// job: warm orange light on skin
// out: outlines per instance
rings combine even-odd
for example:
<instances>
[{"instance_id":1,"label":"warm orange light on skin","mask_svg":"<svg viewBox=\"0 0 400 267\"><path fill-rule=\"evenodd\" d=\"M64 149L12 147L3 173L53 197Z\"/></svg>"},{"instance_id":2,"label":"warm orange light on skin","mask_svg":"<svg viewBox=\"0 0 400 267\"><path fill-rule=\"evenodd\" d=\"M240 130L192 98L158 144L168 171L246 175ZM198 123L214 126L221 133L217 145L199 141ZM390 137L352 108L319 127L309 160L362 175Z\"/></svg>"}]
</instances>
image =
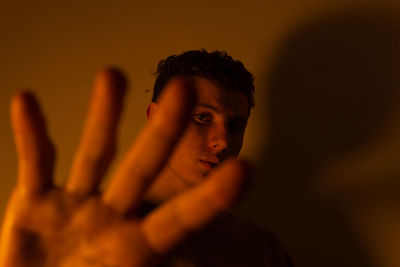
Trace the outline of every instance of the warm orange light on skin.
<instances>
[{"instance_id":1,"label":"warm orange light on skin","mask_svg":"<svg viewBox=\"0 0 400 267\"><path fill-rule=\"evenodd\" d=\"M53 186L52 176L53 148L45 126L45 119L34 94L24 93L17 94L12 101L11 118L19 163L18 182L10 198L0 236L0 267L19 266L154 266L170 251L194 231L198 231L217 216L235 203L240 195L251 172L246 162L231 160L212 174L205 182L181 194L144 216L137 216L135 211L142 203L148 188L162 170L185 130L195 101L195 93L188 82L179 78L166 89L158 104L158 111L141 132L118 165L110 183L101 194L97 190L108 161L101 160L112 158L110 147L116 142L108 136L115 137L126 86L120 82L125 76L117 69L107 69L100 72L96 79L82 141L77 151L72 174L64 187ZM107 123L100 123L104 117L111 119ZM94 159L92 151L98 151ZM84 183L74 182L84 180Z\"/></svg>"},{"instance_id":2,"label":"warm orange light on skin","mask_svg":"<svg viewBox=\"0 0 400 267\"><path fill-rule=\"evenodd\" d=\"M217 83L205 78L199 77L194 77L195 84L197 95L197 102L193 110L193 117L188 126L183 136L159 179L155 182L148 195L148 200L154 202L161 202L181 191L186 189L200 182L215 168L228 158L238 156L242 146L244 133L247 122L249 106L248 99L244 93L235 89L221 87ZM157 111L158 103L152 102L147 109L146 114L150 121Z\"/></svg>"}]
</instances>

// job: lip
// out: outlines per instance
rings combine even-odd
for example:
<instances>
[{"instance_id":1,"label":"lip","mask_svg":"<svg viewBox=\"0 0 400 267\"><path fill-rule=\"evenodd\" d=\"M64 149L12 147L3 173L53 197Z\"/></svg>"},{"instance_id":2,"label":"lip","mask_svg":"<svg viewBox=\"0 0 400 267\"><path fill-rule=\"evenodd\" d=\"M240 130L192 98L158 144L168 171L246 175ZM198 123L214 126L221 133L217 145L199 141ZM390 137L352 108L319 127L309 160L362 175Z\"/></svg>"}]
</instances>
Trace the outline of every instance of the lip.
<instances>
[{"instance_id":1,"label":"lip","mask_svg":"<svg viewBox=\"0 0 400 267\"><path fill-rule=\"evenodd\" d=\"M219 163L214 162L207 160L199 159L201 160L199 160L203 167L204 166L206 169L211 170L219 166Z\"/></svg>"}]
</instances>

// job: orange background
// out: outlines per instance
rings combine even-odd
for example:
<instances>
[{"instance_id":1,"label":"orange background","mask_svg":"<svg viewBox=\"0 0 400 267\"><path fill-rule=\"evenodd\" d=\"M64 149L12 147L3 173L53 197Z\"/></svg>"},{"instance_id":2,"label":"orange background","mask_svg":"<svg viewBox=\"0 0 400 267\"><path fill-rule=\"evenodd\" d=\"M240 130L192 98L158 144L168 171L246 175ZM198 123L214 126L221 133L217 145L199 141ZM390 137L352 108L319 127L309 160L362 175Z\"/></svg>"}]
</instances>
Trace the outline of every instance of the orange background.
<instances>
[{"instance_id":1,"label":"orange background","mask_svg":"<svg viewBox=\"0 0 400 267\"><path fill-rule=\"evenodd\" d=\"M15 182L17 164L9 122L9 97L22 88L30 88L39 98L48 120L50 133L58 151L56 177L60 184L66 175L79 138L94 74L103 66L112 65L120 67L129 77L131 86L120 131L118 161L145 122L145 109L150 100L156 66L161 58L191 49L226 50L229 54L243 62L256 78L256 106L250 120L242 154L252 160L257 167L257 179L253 191L236 209L237 213L251 219L278 234L297 266L368 266L376 248L362 245L381 242L390 249L400 247L380 230L396 221L398 187L400 144L399 74L400 58L399 4L383 1L367 5L361 1L339 1L335 0L273 1L149 1L143 4L136 1L21 1L3 0L0 4L0 156L2 175L0 181L0 212L4 211L7 198Z\"/></svg>"}]
</instances>

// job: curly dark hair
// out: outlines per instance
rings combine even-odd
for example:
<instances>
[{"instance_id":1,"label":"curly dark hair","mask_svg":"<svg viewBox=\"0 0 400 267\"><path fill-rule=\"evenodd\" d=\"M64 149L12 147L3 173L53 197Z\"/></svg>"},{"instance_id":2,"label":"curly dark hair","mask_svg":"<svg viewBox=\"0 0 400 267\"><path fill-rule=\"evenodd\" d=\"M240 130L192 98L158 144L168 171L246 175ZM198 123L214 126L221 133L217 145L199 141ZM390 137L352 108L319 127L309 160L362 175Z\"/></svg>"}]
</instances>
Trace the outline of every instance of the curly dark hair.
<instances>
[{"instance_id":1,"label":"curly dark hair","mask_svg":"<svg viewBox=\"0 0 400 267\"><path fill-rule=\"evenodd\" d=\"M252 75L244 66L242 62L235 60L224 51L207 52L204 48L199 50L195 50L187 51L179 55L172 55L159 62L156 74L157 75L155 84L153 90L153 94L152 101L155 102L169 80L173 77L179 75L195 75L215 81L226 88L233 88L244 92L248 99L249 103L249 110L255 105L254 96L254 79Z\"/></svg>"}]
</instances>

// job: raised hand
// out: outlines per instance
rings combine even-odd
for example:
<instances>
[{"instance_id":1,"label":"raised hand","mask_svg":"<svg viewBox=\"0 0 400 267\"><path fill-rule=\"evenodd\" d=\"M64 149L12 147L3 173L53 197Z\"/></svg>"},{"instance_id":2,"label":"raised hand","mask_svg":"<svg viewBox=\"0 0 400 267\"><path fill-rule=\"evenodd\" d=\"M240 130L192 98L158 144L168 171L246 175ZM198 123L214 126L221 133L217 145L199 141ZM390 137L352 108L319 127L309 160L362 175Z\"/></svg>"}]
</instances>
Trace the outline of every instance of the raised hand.
<instances>
[{"instance_id":1,"label":"raised hand","mask_svg":"<svg viewBox=\"0 0 400 267\"><path fill-rule=\"evenodd\" d=\"M243 161L231 160L212 173L203 183L178 195L156 209L144 218L132 215L137 211L147 190L162 169L182 134L191 115L191 109L195 101L195 90L189 78L179 77L171 80L161 97L159 110L142 131L118 167L105 193L100 193L98 187L113 157L116 147L116 132L126 89L125 78L118 70L109 69L101 72L97 76L82 139L73 164L70 175L64 187L56 187L53 183L54 149L47 134L45 121L35 97L29 93L20 93L13 98L11 105L11 118L19 163L17 184L9 201L2 228L0 243L0 267L39 266L151 266L161 261L164 255L192 232L202 227L220 212L230 207L240 194L243 182L249 177L249 169Z\"/></svg>"}]
</instances>

